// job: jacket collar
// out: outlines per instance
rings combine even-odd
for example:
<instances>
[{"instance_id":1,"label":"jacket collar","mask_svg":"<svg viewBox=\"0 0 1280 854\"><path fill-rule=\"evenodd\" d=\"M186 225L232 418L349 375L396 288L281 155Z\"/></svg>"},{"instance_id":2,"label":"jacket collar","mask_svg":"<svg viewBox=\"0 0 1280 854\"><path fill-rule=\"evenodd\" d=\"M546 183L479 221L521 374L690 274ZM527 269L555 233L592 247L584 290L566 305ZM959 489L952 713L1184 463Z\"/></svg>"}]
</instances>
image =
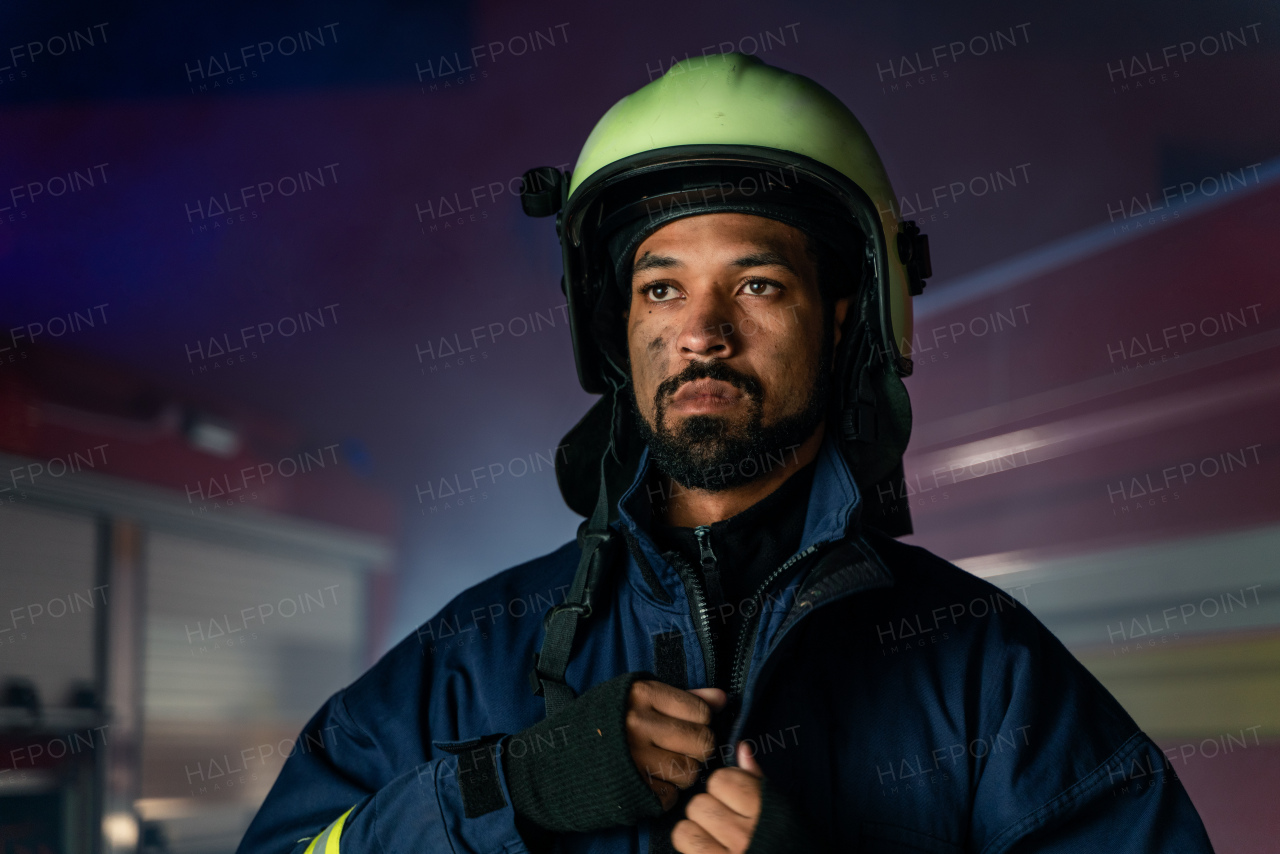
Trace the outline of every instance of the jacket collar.
<instances>
[{"instance_id":1,"label":"jacket collar","mask_svg":"<svg viewBox=\"0 0 1280 854\"><path fill-rule=\"evenodd\" d=\"M862 502L860 492L845 459L829 431L824 436L818 454L799 551L843 538L857 531ZM618 501L618 524L632 536L662 585L670 592L683 589L678 573L662 559L648 529L653 522L652 511L653 487L648 484L652 466L647 445L640 457L636 477Z\"/></svg>"}]
</instances>

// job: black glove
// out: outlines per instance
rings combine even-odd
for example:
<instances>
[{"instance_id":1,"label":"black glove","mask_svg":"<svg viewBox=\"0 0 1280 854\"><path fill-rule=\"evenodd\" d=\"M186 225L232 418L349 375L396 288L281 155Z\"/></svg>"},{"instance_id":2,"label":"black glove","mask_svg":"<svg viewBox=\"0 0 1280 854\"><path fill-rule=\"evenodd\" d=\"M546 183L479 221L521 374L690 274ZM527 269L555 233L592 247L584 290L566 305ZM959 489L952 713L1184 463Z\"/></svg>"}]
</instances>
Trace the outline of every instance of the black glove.
<instances>
[{"instance_id":1,"label":"black glove","mask_svg":"<svg viewBox=\"0 0 1280 854\"><path fill-rule=\"evenodd\" d=\"M503 766L515 813L542 829L556 833L592 831L622 825L635 825L642 819L662 815L663 806L634 763L626 737L625 722L630 688L636 680L657 678L646 671L624 674L594 686L554 715L509 737L502 752Z\"/></svg>"},{"instance_id":2,"label":"black glove","mask_svg":"<svg viewBox=\"0 0 1280 854\"><path fill-rule=\"evenodd\" d=\"M746 854L810 854L828 849L813 831L810 822L794 806L784 792L766 778L763 783L761 811Z\"/></svg>"}]
</instances>

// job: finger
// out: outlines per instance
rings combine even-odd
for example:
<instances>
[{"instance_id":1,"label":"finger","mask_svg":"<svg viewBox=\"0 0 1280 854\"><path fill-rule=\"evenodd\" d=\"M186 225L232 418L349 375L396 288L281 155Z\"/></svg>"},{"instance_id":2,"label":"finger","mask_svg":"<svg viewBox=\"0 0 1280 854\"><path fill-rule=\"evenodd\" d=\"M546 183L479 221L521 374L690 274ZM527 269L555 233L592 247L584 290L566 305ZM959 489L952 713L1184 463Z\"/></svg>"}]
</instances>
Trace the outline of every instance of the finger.
<instances>
[{"instance_id":1,"label":"finger","mask_svg":"<svg viewBox=\"0 0 1280 854\"><path fill-rule=\"evenodd\" d=\"M671 718L667 718L659 722L655 722L653 729L649 731L651 743L658 747L690 757L699 762L705 762L715 753L715 737L713 732L707 727Z\"/></svg>"},{"instance_id":2,"label":"finger","mask_svg":"<svg viewBox=\"0 0 1280 854\"><path fill-rule=\"evenodd\" d=\"M679 788L673 784L657 778L648 778L647 783L652 791L656 794L660 801L664 812L669 810L677 804L679 796Z\"/></svg>"},{"instance_id":3,"label":"finger","mask_svg":"<svg viewBox=\"0 0 1280 854\"><path fill-rule=\"evenodd\" d=\"M725 767L717 770L710 775L707 781L707 793L741 816L754 820L759 815L762 805L762 779L749 774L738 768Z\"/></svg>"},{"instance_id":4,"label":"finger","mask_svg":"<svg viewBox=\"0 0 1280 854\"><path fill-rule=\"evenodd\" d=\"M763 772L755 758L754 751L747 741L743 741L738 744L736 752L737 756L737 767L758 778L764 778Z\"/></svg>"},{"instance_id":5,"label":"finger","mask_svg":"<svg viewBox=\"0 0 1280 854\"><path fill-rule=\"evenodd\" d=\"M724 690L717 688L703 688L690 690L687 692L699 697L708 703L711 707L713 711L719 711L724 708L727 702L727 695Z\"/></svg>"},{"instance_id":6,"label":"finger","mask_svg":"<svg viewBox=\"0 0 1280 854\"><path fill-rule=\"evenodd\" d=\"M706 725L710 723L712 709L706 700L690 692L675 688L667 684L648 680L641 680L633 684L633 692L639 693L638 699L667 716Z\"/></svg>"},{"instance_id":7,"label":"finger","mask_svg":"<svg viewBox=\"0 0 1280 854\"><path fill-rule=\"evenodd\" d=\"M643 777L647 780L655 779L664 780L681 788L687 788L697 782L704 765L684 755L650 746L632 754L637 768Z\"/></svg>"},{"instance_id":8,"label":"finger","mask_svg":"<svg viewBox=\"0 0 1280 854\"><path fill-rule=\"evenodd\" d=\"M721 801L709 794L703 793L693 796L686 807L686 817L695 823L718 842L731 851L744 851L750 842L755 821L734 811Z\"/></svg>"},{"instance_id":9,"label":"finger","mask_svg":"<svg viewBox=\"0 0 1280 854\"><path fill-rule=\"evenodd\" d=\"M628 711L626 717L626 731L634 753L636 748L649 744L704 761L715 751L715 736L709 727L684 720L667 716L653 709L633 708Z\"/></svg>"},{"instance_id":10,"label":"finger","mask_svg":"<svg viewBox=\"0 0 1280 854\"><path fill-rule=\"evenodd\" d=\"M673 829L671 839L673 847L682 854L728 854L729 850L722 845L704 829L691 820L685 819L677 823Z\"/></svg>"}]
</instances>

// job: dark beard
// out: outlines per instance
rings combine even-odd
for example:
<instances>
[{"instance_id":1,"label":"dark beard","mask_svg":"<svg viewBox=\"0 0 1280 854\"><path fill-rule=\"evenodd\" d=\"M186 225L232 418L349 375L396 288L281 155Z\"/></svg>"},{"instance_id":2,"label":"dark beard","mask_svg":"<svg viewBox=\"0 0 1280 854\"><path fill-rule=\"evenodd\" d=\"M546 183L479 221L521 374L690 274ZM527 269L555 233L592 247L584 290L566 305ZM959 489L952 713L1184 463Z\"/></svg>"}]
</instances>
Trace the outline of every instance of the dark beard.
<instances>
[{"instance_id":1,"label":"dark beard","mask_svg":"<svg viewBox=\"0 0 1280 854\"><path fill-rule=\"evenodd\" d=\"M655 430L639 411L633 384L627 386L634 422L643 441L648 445L650 457L660 471L680 486L714 493L744 485L767 474L786 461L788 450L793 461L799 445L808 439L826 415L831 387L831 325L827 326L816 375L803 408L767 426L763 424L763 389L757 380L740 373L719 360L693 362L676 375L663 381L655 392ZM749 404L747 423L736 431L727 416L697 415L687 417L677 431L670 431L665 423L666 401L683 383L699 379L712 379L730 383L742 392Z\"/></svg>"}]
</instances>

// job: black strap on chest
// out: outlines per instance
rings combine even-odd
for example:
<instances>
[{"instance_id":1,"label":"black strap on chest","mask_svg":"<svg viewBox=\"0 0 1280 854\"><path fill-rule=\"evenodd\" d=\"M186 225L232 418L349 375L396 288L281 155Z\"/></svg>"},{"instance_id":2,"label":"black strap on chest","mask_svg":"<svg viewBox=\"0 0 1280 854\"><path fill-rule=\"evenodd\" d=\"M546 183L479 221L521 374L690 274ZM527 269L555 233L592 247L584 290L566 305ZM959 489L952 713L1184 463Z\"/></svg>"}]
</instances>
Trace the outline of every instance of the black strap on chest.
<instances>
[{"instance_id":1,"label":"black strap on chest","mask_svg":"<svg viewBox=\"0 0 1280 854\"><path fill-rule=\"evenodd\" d=\"M575 699L575 694L565 681L565 675L579 621L591 616L593 594L599 587L601 578L622 551L621 535L609 528L609 496L602 459L599 495L593 513L578 528L578 539L581 555L575 575L564 602L551 608L544 619L545 634L540 651L534 655L534 665L530 678L535 695L543 695L548 718Z\"/></svg>"}]
</instances>

